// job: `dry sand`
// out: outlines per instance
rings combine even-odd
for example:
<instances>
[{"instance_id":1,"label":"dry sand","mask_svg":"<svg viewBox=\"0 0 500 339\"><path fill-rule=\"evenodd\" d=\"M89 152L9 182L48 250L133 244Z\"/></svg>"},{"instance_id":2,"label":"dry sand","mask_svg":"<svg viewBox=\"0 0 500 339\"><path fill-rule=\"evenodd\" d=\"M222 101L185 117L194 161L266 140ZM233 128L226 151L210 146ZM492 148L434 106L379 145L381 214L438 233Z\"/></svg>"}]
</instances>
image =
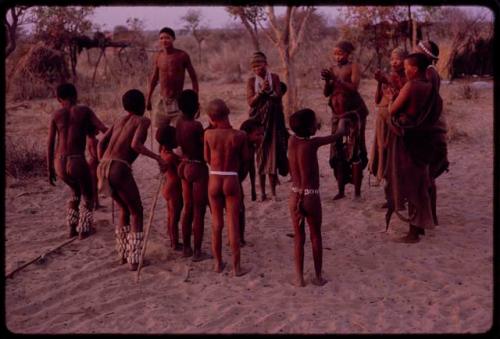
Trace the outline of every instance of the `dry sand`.
<instances>
[{"instance_id":1,"label":"dry sand","mask_svg":"<svg viewBox=\"0 0 500 339\"><path fill-rule=\"evenodd\" d=\"M293 239L285 235L292 232L287 205L290 184L285 177L278 188L279 202L251 202L249 198L249 181L244 182L247 211L247 239L251 244L242 249L242 265L252 270L244 277L232 278L229 266L221 275L212 271L212 259L194 263L169 250L165 227L166 207L161 197L157 206L146 255L152 264L142 270L140 284L135 282L136 274L116 264L110 198L100 197L105 208L95 213L97 233L88 239L75 241L6 280L5 295L6 325L12 331L18 333L458 333L486 332L492 324L493 300L492 254L493 204L493 106L491 89L481 89L479 99L464 100L458 94L461 83L441 86L446 113L456 137L449 145L450 171L438 179L438 213L440 225L429 231L419 244L399 244L390 240L407 232L407 225L394 217L388 232L384 234L383 186L370 186L366 172L362 189L362 201L352 201L353 187L348 185L346 199L333 202L336 186L328 162L328 145L319 150L323 216L324 274L329 283L320 288L309 283L313 272L310 241L307 235L305 250L306 288L291 286L293 275ZM7 177L5 242L6 252L6 273L65 240L65 206L69 191L59 180L55 189L44 178L16 181ZM54 100L28 101L29 108L7 109L7 138L26 131L39 136L43 145L50 111L54 106ZM201 91L211 91L201 98L202 104L217 96L227 100L234 114L231 118L236 128L244 120L246 111L244 83L235 86L201 83ZM159 182L157 165L151 160L141 156L133 166L143 200L146 221ZM311 88L305 102L319 113L325 123L319 134L328 133L328 113L319 88ZM370 108L366 143L371 146L375 114L372 101L375 83L364 79L361 91ZM203 250L210 253L210 216L207 209ZM231 259L224 232L223 258L228 263Z\"/></svg>"}]
</instances>

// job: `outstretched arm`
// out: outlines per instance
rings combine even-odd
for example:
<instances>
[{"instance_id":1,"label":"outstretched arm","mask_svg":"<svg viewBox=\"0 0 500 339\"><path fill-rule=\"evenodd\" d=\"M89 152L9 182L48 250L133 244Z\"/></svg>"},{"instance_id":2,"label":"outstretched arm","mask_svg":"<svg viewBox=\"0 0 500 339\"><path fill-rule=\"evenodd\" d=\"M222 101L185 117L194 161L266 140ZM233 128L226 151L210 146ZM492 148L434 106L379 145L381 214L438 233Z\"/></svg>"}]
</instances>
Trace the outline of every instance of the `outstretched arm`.
<instances>
[{"instance_id":1,"label":"outstretched arm","mask_svg":"<svg viewBox=\"0 0 500 339\"><path fill-rule=\"evenodd\" d=\"M47 162L49 179L49 183L54 186L55 186L56 177L55 173L54 164L54 148L55 144L56 128L55 121L51 118L49 129L49 133L47 147Z\"/></svg>"},{"instance_id":2,"label":"outstretched arm","mask_svg":"<svg viewBox=\"0 0 500 339\"><path fill-rule=\"evenodd\" d=\"M146 141L148 129L151 123L150 119L146 118L143 118L136 130L133 138L131 144L131 148L138 153L144 155L160 162L162 161L161 157L157 154L148 149L144 144L145 139Z\"/></svg>"},{"instance_id":3,"label":"outstretched arm","mask_svg":"<svg viewBox=\"0 0 500 339\"><path fill-rule=\"evenodd\" d=\"M317 137L313 139L311 139L315 142L315 146L318 147L335 142L336 141L346 135L347 135L348 131L348 125L350 120L346 119L340 119L338 125L337 129L335 133L331 135L323 137Z\"/></svg>"},{"instance_id":4,"label":"outstretched arm","mask_svg":"<svg viewBox=\"0 0 500 339\"><path fill-rule=\"evenodd\" d=\"M92 110L90 110L90 119L93 126L96 130L101 132L104 133L106 132L108 128L102 122Z\"/></svg>"},{"instance_id":5,"label":"outstretched arm","mask_svg":"<svg viewBox=\"0 0 500 339\"><path fill-rule=\"evenodd\" d=\"M192 83L193 89L196 93L199 93L199 87L197 77L197 75L191 62L189 55L187 55L186 68L190 77Z\"/></svg>"}]
</instances>

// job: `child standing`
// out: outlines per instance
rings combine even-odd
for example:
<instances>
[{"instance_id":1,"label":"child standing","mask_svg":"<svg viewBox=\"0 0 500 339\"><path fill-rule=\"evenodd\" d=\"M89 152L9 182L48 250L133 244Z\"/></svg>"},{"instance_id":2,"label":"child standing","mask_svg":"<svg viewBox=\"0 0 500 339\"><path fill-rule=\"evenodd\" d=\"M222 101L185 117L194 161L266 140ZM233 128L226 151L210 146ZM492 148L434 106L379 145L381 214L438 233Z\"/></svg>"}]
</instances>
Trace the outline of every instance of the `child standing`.
<instances>
[{"instance_id":1,"label":"child standing","mask_svg":"<svg viewBox=\"0 0 500 339\"><path fill-rule=\"evenodd\" d=\"M331 68L322 70L321 75L325 82L324 89L324 96L330 98L328 103L332 110L332 133L335 133L339 122L348 113L357 120L357 124L350 124L352 129L346 141L339 139L336 143L331 145L330 154L330 165L333 169L338 185L338 193L333 200L345 197L344 191L346 183L352 183L355 187L355 198L360 197L362 178L362 172L368 163L365 139L366 116L368 115L368 110L358 91L360 80L360 72L359 65L349 59L354 47L349 41L340 41L333 47L333 57L335 64Z\"/></svg>"},{"instance_id":2,"label":"child standing","mask_svg":"<svg viewBox=\"0 0 500 339\"><path fill-rule=\"evenodd\" d=\"M204 218L208 199L207 195L208 179L208 168L203 157L203 144L204 130L202 124L195 118L199 109L198 94L192 90L183 90L179 96L178 102L182 115L179 119L176 126L176 140L182 151L183 156L178 168L178 174L182 181L183 209L181 218L183 245L183 256L188 257L193 256L192 261L200 261L203 259L201 250L204 230ZM194 253L191 245L191 233L193 233L194 243Z\"/></svg>"},{"instance_id":3,"label":"child standing","mask_svg":"<svg viewBox=\"0 0 500 339\"><path fill-rule=\"evenodd\" d=\"M310 138L316 133L317 125L315 112L310 109L303 109L291 114L288 125L295 134L289 138L288 153L289 166L292 180L292 190L289 201L289 207L294 229L294 252L296 277L294 282L298 286L305 286L303 274L305 231L305 223L306 219L309 226L312 245L315 274L313 284L320 286L326 283L322 275L322 238L321 234L322 212L319 190L319 170L317 152L319 147L336 141L345 134L345 119L340 119L335 134L324 137Z\"/></svg>"},{"instance_id":4,"label":"child standing","mask_svg":"<svg viewBox=\"0 0 500 339\"><path fill-rule=\"evenodd\" d=\"M241 203L241 189L238 172L242 166L246 166L248 162L247 135L243 132L232 128L228 118L229 110L224 102L218 98L209 103L207 111L211 124L213 128L206 131L204 141L204 158L210 166L208 192L212 216L212 252L216 261L214 270L219 273L224 269L221 251L224 206L226 210L229 238L232 254L233 272L234 276L241 276L247 272L240 267L240 237L239 214ZM242 168L244 174L247 168Z\"/></svg>"},{"instance_id":5,"label":"child standing","mask_svg":"<svg viewBox=\"0 0 500 339\"><path fill-rule=\"evenodd\" d=\"M255 167L255 152L262 141L264 132L263 127L256 119L246 119L239 128L243 131L247 134L248 153L249 151L248 160L248 164L245 166L241 166L239 171L240 185L242 195L239 220L240 222L240 243L243 247L246 243L244 239L245 223L245 216L244 193L243 188L241 184L246 177L247 173L244 169L248 169L248 173L250 177L251 193L252 202L256 200L255 175L256 174Z\"/></svg>"},{"instance_id":6,"label":"child standing","mask_svg":"<svg viewBox=\"0 0 500 339\"><path fill-rule=\"evenodd\" d=\"M182 246L179 242L179 234L178 225L183 205L182 194L182 187L181 180L177 172L178 166L181 160L179 156L172 151L177 147L176 136L176 132L175 128L169 125L162 125L157 131L155 137L160 146L160 156L166 163L165 167L166 171L164 172L165 180L162 187L162 194L167 204L167 231L170 241L170 247L177 251L182 250Z\"/></svg>"}]
</instances>

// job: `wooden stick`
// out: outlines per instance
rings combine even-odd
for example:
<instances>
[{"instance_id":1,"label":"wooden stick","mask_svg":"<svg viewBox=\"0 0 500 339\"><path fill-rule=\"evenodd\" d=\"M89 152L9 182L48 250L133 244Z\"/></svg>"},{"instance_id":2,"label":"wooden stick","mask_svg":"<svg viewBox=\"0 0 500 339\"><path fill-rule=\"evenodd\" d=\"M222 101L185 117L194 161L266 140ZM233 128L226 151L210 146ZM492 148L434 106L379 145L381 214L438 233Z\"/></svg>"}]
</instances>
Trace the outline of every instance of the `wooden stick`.
<instances>
[{"instance_id":1,"label":"wooden stick","mask_svg":"<svg viewBox=\"0 0 500 339\"><path fill-rule=\"evenodd\" d=\"M161 176L157 191L154 197L153 203L151 209L147 226L145 231L144 242L139 261L139 264L137 270L136 282L138 283L140 278L140 272L143 264L144 254L145 256L147 242L151 228L154 212L158 198L164 179L164 175L161 174Z\"/></svg>"},{"instance_id":2,"label":"wooden stick","mask_svg":"<svg viewBox=\"0 0 500 339\"><path fill-rule=\"evenodd\" d=\"M76 240L79 237L74 237L64 242L56 247L45 252L35 258L24 264L18 267L6 275L5 278L10 278L17 272L28 266L33 263L42 258L46 255L51 253Z\"/></svg>"}]
</instances>

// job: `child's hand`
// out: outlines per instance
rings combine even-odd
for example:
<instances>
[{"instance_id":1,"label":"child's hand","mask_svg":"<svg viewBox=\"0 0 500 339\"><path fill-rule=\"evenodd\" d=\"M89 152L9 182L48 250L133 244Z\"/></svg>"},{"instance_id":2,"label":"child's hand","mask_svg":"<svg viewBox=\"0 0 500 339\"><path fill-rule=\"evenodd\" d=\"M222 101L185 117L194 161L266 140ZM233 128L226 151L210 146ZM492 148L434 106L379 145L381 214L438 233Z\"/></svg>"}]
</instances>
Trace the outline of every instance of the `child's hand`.
<instances>
[{"instance_id":1,"label":"child's hand","mask_svg":"<svg viewBox=\"0 0 500 339\"><path fill-rule=\"evenodd\" d=\"M326 80L325 81L329 80L333 78L333 75L331 71L327 69L323 69L321 72L321 76L322 80Z\"/></svg>"},{"instance_id":2,"label":"child's hand","mask_svg":"<svg viewBox=\"0 0 500 339\"><path fill-rule=\"evenodd\" d=\"M387 88L383 89L384 96L385 96L391 99L395 96L395 92L393 88L391 87L385 87Z\"/></svg>"},{"instance_id":3,"label":"child's hand","mask_svg":"<svg viewBox=\"0 0 500 339\"><path fill-rule=\"evenodd\" d=\"M379 68L374 74L374 77L378 82L383 83L387 83L388 81L386 77L381 71Z\"/></svg>"},{"instance_id":4,"label":"child's hand","mask_svg":"<svg viewBox=\"0 0 500 339\"><path fill-rule=\"evenodd\" d=\"M265 80L264 83L263 91L265 92L269 92L271 90L270 85L268 80Z\"/></svg>"}]
</instances>

